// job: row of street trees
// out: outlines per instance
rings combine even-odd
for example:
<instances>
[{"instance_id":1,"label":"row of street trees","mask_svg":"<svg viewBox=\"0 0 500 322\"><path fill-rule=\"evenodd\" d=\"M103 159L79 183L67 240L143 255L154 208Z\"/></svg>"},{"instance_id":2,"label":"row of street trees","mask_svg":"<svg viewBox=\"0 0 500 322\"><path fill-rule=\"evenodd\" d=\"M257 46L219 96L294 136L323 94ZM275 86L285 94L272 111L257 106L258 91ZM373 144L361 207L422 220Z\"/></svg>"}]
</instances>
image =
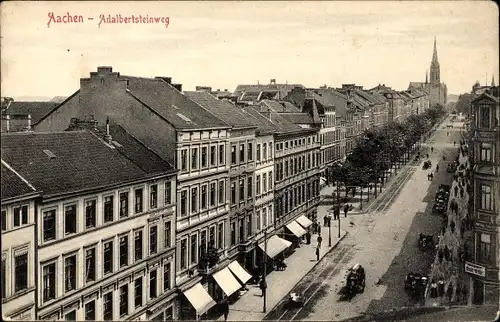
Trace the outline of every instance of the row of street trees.
<instances>
[{"instance_id":1,"label":"row of street trees","mask_svg":"<svg viewBox=\"0 0 500 322\"><path fill-rule=\"evenodd\" d=\"M367 129L357 141L355 147L350 155L347 156L346 160L342 165L336 164L330 167L328 182L340 182L351 189L353 189L353 195L356 191L356 187L368 187L372 184L379 183L383 184L386 178L387 170L392 168L394 165L398 168L409 160L411 153L415 148L419 147L420 141L446 113L442 105L437 105L430 108L421 114L415 115L410 115L403 123L395 122L391 122L380 128ZM346 197L349 189L346 188Z\"/></svg>"}]
</instances>

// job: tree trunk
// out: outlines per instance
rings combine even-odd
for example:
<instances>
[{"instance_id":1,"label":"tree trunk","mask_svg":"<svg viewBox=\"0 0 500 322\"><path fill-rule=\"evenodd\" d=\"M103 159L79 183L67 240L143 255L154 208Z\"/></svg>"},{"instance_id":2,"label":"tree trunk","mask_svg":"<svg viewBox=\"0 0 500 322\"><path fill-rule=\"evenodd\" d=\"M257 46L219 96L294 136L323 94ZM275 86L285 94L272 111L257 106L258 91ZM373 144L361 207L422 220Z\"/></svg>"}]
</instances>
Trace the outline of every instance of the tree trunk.
<instances>
[{"instance_id":1,"label":"tree trunk","mask_svg":"<svg viewBox=\"0 0 500 322\"><path fill-rule=\"evenodd\" d=\"M360 199L360 210L362 210L363 202L363 189L361 186Z\"/></svg>"}]
</instances>

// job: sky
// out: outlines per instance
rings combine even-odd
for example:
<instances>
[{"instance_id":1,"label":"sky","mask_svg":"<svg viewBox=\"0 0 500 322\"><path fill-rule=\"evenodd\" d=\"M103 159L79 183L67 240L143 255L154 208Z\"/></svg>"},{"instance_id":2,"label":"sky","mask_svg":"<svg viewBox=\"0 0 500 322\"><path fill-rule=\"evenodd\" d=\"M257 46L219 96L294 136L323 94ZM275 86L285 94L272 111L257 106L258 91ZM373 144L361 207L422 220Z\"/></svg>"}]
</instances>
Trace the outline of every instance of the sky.
<instances>
[{"instance_id":1,"label":"sky","mask_svg":"<svg viewBox=\"0 0 500 322\"><path fill-rule=\"evenodd\" d=\"M498 9L494 2L480 1L388 1L347 1L215 2L112 2L26 2L8 1L1 3L1 96L36 96L40 97L69 96L79 88L79 79L87 76L99 66L109 66L124 75L148 77L169 76L185 90L193 90L198 85L233 91L238 84L267 84L273 78L279 83L302 84L310 88L325 85L336 87L344 83L354 83L370 88L382 83L400 90L407 88L410 81L424 81L431 62L434 36L437 40L438 56L441 68L441 81L448 85L448 93L459 94L469 91L476 80L489 83L494 73L497 85L499 81L499 48ZM169 24L161 23L99 23L101 15L168 17ZM51 12L55 16L82 16L83 23L48 23Z\"/></svg>"}]
</instances>

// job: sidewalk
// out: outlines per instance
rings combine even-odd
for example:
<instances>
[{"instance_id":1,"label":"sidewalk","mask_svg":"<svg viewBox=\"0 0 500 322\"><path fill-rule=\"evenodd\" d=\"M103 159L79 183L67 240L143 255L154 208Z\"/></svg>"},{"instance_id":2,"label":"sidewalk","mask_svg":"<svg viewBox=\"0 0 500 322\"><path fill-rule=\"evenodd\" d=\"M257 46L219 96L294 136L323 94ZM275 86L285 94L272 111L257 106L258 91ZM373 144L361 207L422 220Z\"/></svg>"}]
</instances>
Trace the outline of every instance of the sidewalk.
<instances>
[{"instance_id":1,"label":"sidewalk","mask_svg":"<svg viewBox=\"0 0 500 322\"><path fill-rule=\"evenodd\" d=\"M320 261L316 261L315 249L317 245L317 234L313 234L310 245L304 244L299 248L297 248L293 254L285 260L288 268L284 271L274 271L267 275L266 280L268 285L267 294L267 312L271 311L273 307L277 305L281 299L290 293L298 282ZM260 288L254 285L248 285L249 291L242 296L234 304L230 305L228 320L233 321L261 321L266 315L263 311L263 301ZM340 242L346 234L346 231L341 230L341 238L337 238L337 231L332 224L332 246L328 248L328 227L322 227L322 235L323 239L320 254L320 260ZM222 315L217 321L224 321Z\"/></svg>"}]
</instances>

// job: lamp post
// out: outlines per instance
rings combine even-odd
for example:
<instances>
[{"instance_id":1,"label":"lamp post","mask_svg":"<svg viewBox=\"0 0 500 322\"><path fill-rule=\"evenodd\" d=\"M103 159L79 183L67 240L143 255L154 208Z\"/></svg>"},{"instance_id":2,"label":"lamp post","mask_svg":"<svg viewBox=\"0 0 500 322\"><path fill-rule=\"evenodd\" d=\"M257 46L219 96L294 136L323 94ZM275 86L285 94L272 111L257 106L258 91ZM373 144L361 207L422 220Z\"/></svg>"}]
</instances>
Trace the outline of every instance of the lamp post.
<instances>
[{"instance_id":1,"label":"lamp post","mask_svg":"<svg viewBox=\"0 0 500 322\"><path fill-rule=\"evenodd\" d=\"M266 313L267 285L266 281L267 267L267 227L268 226L264 225L264 253L265 251L264 258L263 278L263 287L264 285L263 292L263 313Z\"/></svg>"},{"instance_id":2,"label":"lamp post","mask_svg":"<svg viewBox=\"0 0 500 322\"><path fill-rule=\"evenodd\" d=\"M331 222L332 218L330 217L328 221L329 236L328 237L328 246L331 247Z\"/></svg>"},{"instance_id":3,"label":"lamp post","mask_svg":"<svg viewBox=\"0 0 500 322\"><path fill-rule=\"evenodd\" d=\"M337 179L337 198L338 216L338 236L339 240L341 238L340 221L340 206L339 189L339 182Z\"/></svg>"}]
</instances>

